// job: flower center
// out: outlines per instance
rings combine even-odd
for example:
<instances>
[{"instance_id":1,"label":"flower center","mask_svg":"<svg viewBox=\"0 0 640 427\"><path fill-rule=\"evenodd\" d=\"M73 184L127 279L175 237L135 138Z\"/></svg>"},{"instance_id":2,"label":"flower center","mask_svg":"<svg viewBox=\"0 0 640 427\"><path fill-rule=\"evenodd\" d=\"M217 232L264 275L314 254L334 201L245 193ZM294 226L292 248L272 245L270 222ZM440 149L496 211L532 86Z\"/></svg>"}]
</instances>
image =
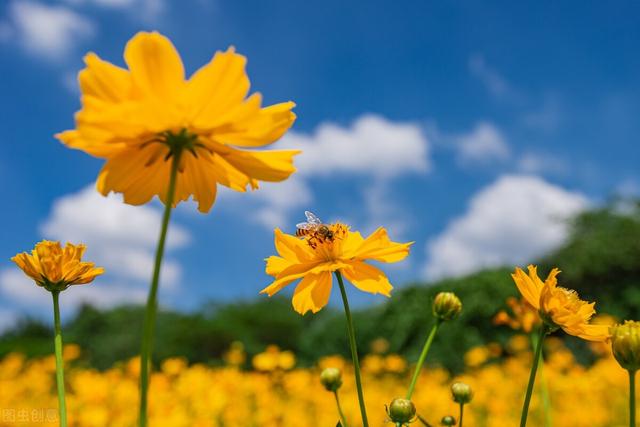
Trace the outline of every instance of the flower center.
<instances>
[{"instance_id":1,"label":"flower center","mask_svg":"<svg viewBox=\"0 0 640 427\"><path fill-rule=\"evenodd\" d=\"M318 256L326 261L336 261L341 255L343 242L348 232L348 228L345 224L335 223L337 224L326 225L322 224L317 226L314 230L305 237L305 240Z\"/></svg>"},{"instance_id":2,"label":"flower center","mask_svg":"<svg viewBox=\"0 0 640 427\"><path fill-rule=\"evenodd\" d=\"M168 151L164 157L164 161L168 161L172 157L179 158L185 150L190 152L196 159L198 156L196 149L201 148L209 151L211 150L198 140L198 135L189 131L184 127L177 132L171 131L164 131L156 135L151 139L143 143L140 147L142 150L152 144L158 143L167 147ZM154 163L156 159L153 157L149 164Z\"/></svg>"}]
</instances>

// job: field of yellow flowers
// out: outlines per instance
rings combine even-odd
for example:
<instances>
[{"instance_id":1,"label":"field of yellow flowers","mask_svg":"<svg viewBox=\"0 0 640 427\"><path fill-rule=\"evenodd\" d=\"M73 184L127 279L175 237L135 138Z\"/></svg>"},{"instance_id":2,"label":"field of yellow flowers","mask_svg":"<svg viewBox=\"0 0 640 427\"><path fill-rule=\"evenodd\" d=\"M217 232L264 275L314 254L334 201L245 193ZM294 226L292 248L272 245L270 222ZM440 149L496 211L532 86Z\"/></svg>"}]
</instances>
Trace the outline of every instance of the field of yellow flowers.
<instances>
[{"instance_id":1,"label":"field of yellow flowers","mask_svg":"<svg viewBox=\"0 0 640 427\"><path fill-rule=\"evenodd\" d=\"M295 355L272 347L253 358L253 370L241 370L235 366L245 358L240 348L228 353L226 366L213 367L197 364L189 366L181 358L167 359L151 377L150 424L154 426L188 427L209 426L263 426L268 427L335 426L337 418L333 396L322 387L319 378L321 367L334 366L342 368L344 384L340 390L345 417L354 424L360 419L351 366L338 356L321 359L316 368L295 368ZM532 400L530 420L532 426L544 426L551 422L557 426L613 427L627 425L627 375L617 364L606 345L594 345L593 350L602 356L588 369L575 362L571 352L558 340L549 337L547 344L548 354ZM474 348L465 357L468 367L466 373L458 378L472 386L474 397L465 414L465 422L472 426L499 427L517 425L531 360L529 342L525 335L516 335L504 350L496 345ZM86 427L99 426L125 427L136 424L139 380L139 361L134 359L101 372L73 364L81 351L77 346L67 345L63 354L69 367L67 374L69 425ZM57 404L55 392L55 362L53 356L29 360L18 354L11 354L0 361L0 400L4 405L0 426L28 426L57 425ZM401 356L372 354L363 358L363 379L372 426L387 426L384 406L391 396L404 395L411 367ZM445 370L430 368L423 371L413 398L420 416L436 427L445 414L457 415L457 406L450 398L449 386L452 380ZM551 408L549 420L545 420L543 406L546 387ZM511 355L501 359L492 359L500 350Z\"/></svg>"}]
</instances>

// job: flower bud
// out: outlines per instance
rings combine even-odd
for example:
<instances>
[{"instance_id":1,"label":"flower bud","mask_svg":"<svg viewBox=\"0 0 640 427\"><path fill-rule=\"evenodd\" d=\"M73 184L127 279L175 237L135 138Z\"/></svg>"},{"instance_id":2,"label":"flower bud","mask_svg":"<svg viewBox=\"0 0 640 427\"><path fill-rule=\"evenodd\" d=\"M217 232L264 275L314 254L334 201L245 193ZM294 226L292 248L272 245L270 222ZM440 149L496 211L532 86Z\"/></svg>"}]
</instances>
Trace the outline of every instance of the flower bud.
<instances>
[{"instance_id":1,"label":"flower bud","mask_svg":"<svg viewBox=\"0 0 640 427\"><path fill-rule=\"evenodd\" d=\"M622 324L615 325L610 328L613 355L621 366L626 370L633 371L640 369L640 322L627 320Z\"/></svg>"},{"instance_id":2,"label":"flower bud","mask_svg":"<svg viewBox=\"0 0 640 427\"><path fill-rule=\"evenodd\" d=\"M444 416L441 420L441 422L440 422L442 426L455 426L456 422L455 418L452 416Z\"/></svg>"},{"instance_id":3,"label":"flower bud","mask_svg":"<svg viewBox=\"0 0 640 427\"><path fill-rule=\"evenodd\" d=\"M455 319L460 313L462 309L462 304L459 298L453 292L441 292L436 295L433 304L433 313L439 320L446 321Z\"/></svg>"},{"instance_id":4,"label":"flower bud","mask_svg":"<svg viewBox=\"0 0 640 427\"><path fill-rule=\"evenodd\" d=\"M415 406L412 401L402 398L395 398L391 403L388 409L388 415L392 422L402 424L411 422L415 418L416 412Z\"/></svg>"},{"instance_id":5,"label":"flower bud","mask_svg":"<svg viewBox=\"0 0 640 427\"><path fill-rule=\"evenodd\" d=\"M473 393L471 388L468 384L460 382L455 382L457 383L452 384L451 389L453 399L456 403L465 404L470 402L473 397Z\"/></svg>"},{"instance_id":6,"label":"flower bud","mask_svg":"<svg viewBox=\"0 0 640 427\"><path fill-rule=\"evenodd\" d=\"M336 368L330 367L322 370L320 377L320 381L327 391L335 392L340 388L342 384L341 371Z\"/></svg>"}]
</instances>

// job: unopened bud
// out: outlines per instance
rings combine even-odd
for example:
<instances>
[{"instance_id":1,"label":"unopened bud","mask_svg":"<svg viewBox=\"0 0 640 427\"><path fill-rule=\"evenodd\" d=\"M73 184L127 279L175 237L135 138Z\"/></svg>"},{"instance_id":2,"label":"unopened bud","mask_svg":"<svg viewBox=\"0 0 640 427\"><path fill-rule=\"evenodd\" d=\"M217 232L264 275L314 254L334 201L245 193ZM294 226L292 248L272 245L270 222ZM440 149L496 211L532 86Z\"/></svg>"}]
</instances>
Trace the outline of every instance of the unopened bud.
<instances>
[{"instance_id":1,"label":"unopened bud","mask_svg":"<svg viewBox=\"0 0 640 427\"><path fill-rule=\"evenodd\" d=\"M433 314L439 319L443 321L453 320L459 315L462 309L462 304L459 298L453 292L441 292L436 295L433 304Z\"/></svg>"},{"instance_id":2,"label":"unopened bud","mask_svg":"<svg viewBox=\"0 0 640 427\"><path fill-rule=\"evenodd\" d=\"M615 325L610 328L613 355L621 366L626 370L633 371L640 369L640 322L627 320L622 324Z\"/></svg>"},{"instance_id":3,"label":"unopened bud","mask_svg":"<svg viewBox=\"0 0 640 427\"><path fill-rule=\"evenodd\" d=\"M470 402L473 397L473 393L471 388L468 384L460 382L455 382L457 383L452 384L451 389L453 399L456 403L465 404Z\"/></svg>"},{"instance_id":4,"label":"unopened bud","mask_svg":"<svg viewBox=\"0 0 640 427\"><path fill-rule=\"evenodd\" d=\"M341 371L336 368L330 367L322 370L320 377L320 381L327 391L335 392L340 388L342 384Z\"/></svg>"},{"instance_id":5,"label":"unopened bud","mask_svg":"<svg viewBox=\"0 0 640 427\"><path fill-rule=\"evenodd\" d=\"M412 401L402 398L395 398L391 403L388 410L388 415L392 422L397 423L403 424L411 422L415 418L416 412L415 406Z\"/></svg>"},{"instance_id":6,"label":"unopened bud","mask_svg":"<svg viewBox=\"0 0 640 427\"><path fill-rule=\"evenodd\" d=\"M440 422L442 426L455 426L456 422L455 418L452 416L444 416L441 420L441 422Z\"/></svg>"}]
</instances>

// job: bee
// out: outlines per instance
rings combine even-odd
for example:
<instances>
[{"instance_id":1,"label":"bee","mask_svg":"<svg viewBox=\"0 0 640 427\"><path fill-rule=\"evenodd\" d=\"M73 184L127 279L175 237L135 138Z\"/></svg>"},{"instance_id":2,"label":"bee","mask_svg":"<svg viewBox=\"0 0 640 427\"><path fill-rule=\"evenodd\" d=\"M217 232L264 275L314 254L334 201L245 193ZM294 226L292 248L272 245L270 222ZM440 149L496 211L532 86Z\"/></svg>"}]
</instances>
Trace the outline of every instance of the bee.
<instances>
[{"instance_id":1,"label":"bee","mask_svg":"<svg viewBox=\"0 0 640 427\"><path fill-rule=\"evenodd\" d=\"M313 234L313 237L329 240L333 240L334 234L328 226L322 223L322 222L316 215L309 211L305 211L307 222L296 224L296 236L301 237L307 236Z\"/></svg>"}]
</instances>

